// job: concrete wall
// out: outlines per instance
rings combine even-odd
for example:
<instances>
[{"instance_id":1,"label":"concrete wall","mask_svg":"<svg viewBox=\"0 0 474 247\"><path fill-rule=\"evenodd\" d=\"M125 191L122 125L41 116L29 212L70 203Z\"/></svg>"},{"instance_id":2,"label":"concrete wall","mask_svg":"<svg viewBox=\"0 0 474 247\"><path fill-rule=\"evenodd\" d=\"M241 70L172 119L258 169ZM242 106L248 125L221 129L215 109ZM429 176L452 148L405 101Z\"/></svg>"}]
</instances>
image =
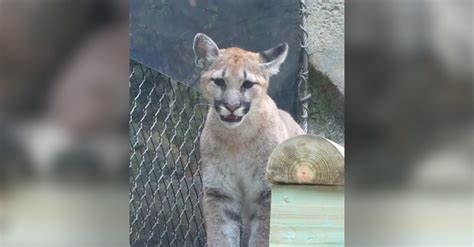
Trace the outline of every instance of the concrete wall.
<instances>
[{"instance_id":1,"label":"concrete wall","mask_svg":"<svg viewBox=\"0 0 474 247\"><path fill-rule=\"evenodd\" d=\"M344 0L306 0L309 13L307 20L307 29L309 33L309 46L310 62L313 67L317 70L328 76L331 81L335 84L342 93L344 93Z\"/></svg>"},{"instance_id":2,"label":"concrete wall","mask_svg":"<svg viewBox=\"0 0 474 247\"><path fill-rule=\"evenodd\" d=\"M309 14L307 21L306 27L309 34L309 60L310 64L309 87L310 91L313 96L310 101L309 110L310 114L308 124L308 132L326 137L340 144L344 144L344 34L344 0L306 0Z\"/></svg>"}]
</instances>

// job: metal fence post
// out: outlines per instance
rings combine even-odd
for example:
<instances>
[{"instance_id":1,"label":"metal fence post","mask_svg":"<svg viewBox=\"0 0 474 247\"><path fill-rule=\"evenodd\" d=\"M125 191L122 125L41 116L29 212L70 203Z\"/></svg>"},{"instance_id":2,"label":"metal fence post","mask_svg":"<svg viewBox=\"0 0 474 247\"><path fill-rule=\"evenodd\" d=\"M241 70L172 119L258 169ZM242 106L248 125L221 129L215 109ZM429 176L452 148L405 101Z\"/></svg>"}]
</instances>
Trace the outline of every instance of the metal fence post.
<instances>
[{"instance_id":1,"label":"metal fence post","mask_svg":"<svg viewBox=\"0 0 474 247\"><path fill-rule=\"evenodd\" d=\"M306 22L308 13L306 3L305 5L305 0L300 0L300 14L301 20L300 27L301 31L300 38L300 48L301 46L300 55L300 65L301 67L298 76L298 98L300 106L298 110L299 110L299 123L305 132L309 131L308 130L308 125L307 121L308 115L308 102L312 94L308 94L308 77L309 73L308 68L308 56L309 58L308 49L308 33L306 29Z\"/></svg>"}]
</instances>

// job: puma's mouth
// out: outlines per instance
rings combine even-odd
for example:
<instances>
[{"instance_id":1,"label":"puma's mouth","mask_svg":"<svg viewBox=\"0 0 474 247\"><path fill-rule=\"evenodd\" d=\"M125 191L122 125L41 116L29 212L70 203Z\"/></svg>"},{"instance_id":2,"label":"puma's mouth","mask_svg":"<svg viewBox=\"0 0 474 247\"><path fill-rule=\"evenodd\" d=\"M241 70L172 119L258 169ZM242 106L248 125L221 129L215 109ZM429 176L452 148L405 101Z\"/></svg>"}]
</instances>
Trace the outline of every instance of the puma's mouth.
<instances>
[{"instance_id":1,"label":"puma's mouth","mask_svg":"<svg viewBox=\"0 0 474 247\"><path fill-rule=\"evenodd\" d=\"M242 116L237 116L233 114L228 114L230 115L224 116L220 115L220 117L222 121L231 122L240 122L242 120Z\"/></svg>"},{"instance_id":2,"label":"puma's mouth","mask_svg":"<svg viewBox=\"0 0 474 247\"><path fill-rule=\"evenodd\" d=\"M238 107L232 109L225 105L223 101L215 100L215 102L214 107L219 116L221 121L228 124L225 125L228 126L238 126L242 121L246 114L249 112L250 108L250 103L244 102Z\"/></svg>"}]
</instances>

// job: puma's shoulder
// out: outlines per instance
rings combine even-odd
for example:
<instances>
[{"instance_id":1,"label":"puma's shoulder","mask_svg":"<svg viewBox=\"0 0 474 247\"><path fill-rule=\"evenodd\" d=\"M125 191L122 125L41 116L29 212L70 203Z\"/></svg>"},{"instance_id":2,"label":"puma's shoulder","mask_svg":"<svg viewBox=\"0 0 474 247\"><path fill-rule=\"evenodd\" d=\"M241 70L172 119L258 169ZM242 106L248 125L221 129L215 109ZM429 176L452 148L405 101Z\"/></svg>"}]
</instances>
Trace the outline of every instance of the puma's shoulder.
<instances>
[{"instance_id":1,"label":"puma's shoulder","mask_svg":"<svg viewBox=\"0 0 474 247\"><path fill-rule=\"evenodd\" d=\"M302 129L291 116L290 114L285 111L278 109L278 113L281 119L282 124L283 124L286 129L286 131L288 134L288 138L291 137L298 135L304 134L304 132Z\"/></svg>"}]
</instances>

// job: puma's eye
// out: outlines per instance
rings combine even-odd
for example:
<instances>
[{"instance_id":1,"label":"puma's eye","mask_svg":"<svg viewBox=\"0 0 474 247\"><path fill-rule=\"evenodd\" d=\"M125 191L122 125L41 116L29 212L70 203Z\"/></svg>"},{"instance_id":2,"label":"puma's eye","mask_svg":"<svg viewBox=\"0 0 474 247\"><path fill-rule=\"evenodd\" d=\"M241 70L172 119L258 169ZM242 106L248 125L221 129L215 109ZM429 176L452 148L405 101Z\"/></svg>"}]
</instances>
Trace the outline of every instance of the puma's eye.
<instances>
[{"instance_id":1,"label":"puma's eye","mask_svg":"<svg viewBox=\"0 0 474 247\"><path fill-rule=\"evenodd\" d=\"M225 86L225 81L222 79L212 79L214 83L218 86L223 87Z\"/></svg>"},{"instance_id":2,"label":"puma's eye","mask_svg":"<svg viewBox=\"0 0 474 247\"><path fill-rule=\"evenodd\" d=\"M243 88L248 89L252 87L255 83L250 81L244 81L244 83L242 85Z\"/></svg>"}]
</instances>

